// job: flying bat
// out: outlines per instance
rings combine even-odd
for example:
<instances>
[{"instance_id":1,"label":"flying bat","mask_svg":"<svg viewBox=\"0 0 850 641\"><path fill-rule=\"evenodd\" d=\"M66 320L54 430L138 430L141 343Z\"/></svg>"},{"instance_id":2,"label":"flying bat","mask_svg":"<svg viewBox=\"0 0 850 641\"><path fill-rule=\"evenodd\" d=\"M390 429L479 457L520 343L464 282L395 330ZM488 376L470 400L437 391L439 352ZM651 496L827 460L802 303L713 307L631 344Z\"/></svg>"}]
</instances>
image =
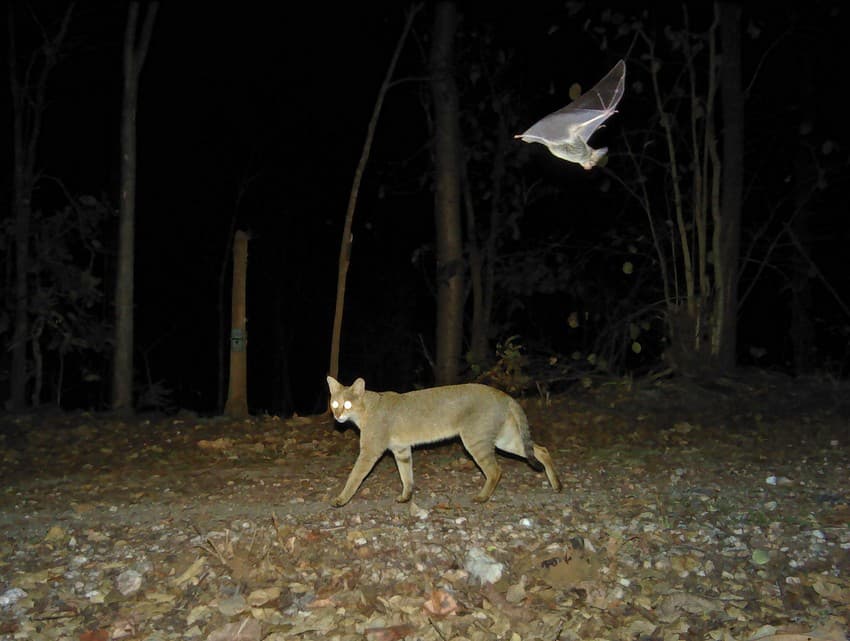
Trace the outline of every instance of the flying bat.
<instances>
[{"instance_id":1,"label":"flying bat","mask_svg":"<svg viewBox=\"0 0 850 641\"><path fill-rule=\"evenodd\" d=\"M514 136L526 142L536 142L546 145L553 155L562 159L580 164L587 171L597 164L607 151L607 147L593 149L586 143L592 134L613 114L624 93L625 62L621 60L594 87L563 108L544 117L523 133Z\"/></svg>"}]
</instances>

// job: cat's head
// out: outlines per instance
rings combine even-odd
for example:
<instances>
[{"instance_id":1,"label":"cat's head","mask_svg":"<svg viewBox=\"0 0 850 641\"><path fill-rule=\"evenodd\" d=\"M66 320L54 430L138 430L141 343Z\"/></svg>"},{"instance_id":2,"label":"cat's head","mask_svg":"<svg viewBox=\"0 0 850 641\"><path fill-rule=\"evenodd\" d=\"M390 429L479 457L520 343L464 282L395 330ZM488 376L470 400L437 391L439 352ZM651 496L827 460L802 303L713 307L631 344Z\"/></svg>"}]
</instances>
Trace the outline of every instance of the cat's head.
<instances>
[{"instance_id":1,"label":"cat's head","mask_svg":"<svg viewBox=\"0 0 850 641\"><path fill-rule=\"evenodd\" d=\"M356 421L359 414L363 406L363 397L365 393L365 382L363 378L356 379L352 385L348 387L344 386L331 376L327 376L327 380L330 392L330 407L336 420L341 423L350 420Z\"/></svg>"}]
</instances>

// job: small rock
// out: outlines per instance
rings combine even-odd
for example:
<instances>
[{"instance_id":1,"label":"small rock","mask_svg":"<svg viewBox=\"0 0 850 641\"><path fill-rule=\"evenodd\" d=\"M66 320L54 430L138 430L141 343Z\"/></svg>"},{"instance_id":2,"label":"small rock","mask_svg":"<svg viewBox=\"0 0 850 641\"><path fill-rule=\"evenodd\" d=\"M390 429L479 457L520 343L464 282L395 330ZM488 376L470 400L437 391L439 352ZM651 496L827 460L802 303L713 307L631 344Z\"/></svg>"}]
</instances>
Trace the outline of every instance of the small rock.
<instances>
[{"instance_id":1,"label":"small rock","mask_svg":"<svg viewBox=\"0 0 850 641\"><path fill-rule=\"evenodd\" d=\"M116 579L116 586L119 592L124 596L128 596L135 593L140 589L142 582L142 575L134 570L130 569L120 573Z\"/></svg>"},{"instance_id":2,"label":"small rock","mask_svg":"<svg viewBox=\"0 0 850 641\"><path fill-rule=\"evenodd\" d=\"M409 515L420 520L426 520L430 512L426 509L422 508L412 501L410 501L409 506Z\"/></svg>"},{"instance_id":3,"label":"small rock","mask_svg":"<svg viewBox=\"0 0 850 641\"><path fill-rule=\"evenodd\" d=\"M22 598L28 596L27 592L22 589L15 587L13 587L0 594L0 607L7 607L13 605Z\"/></svg>"},{"instance_id":4,"label":"small rock","mask_svg":"<svg viewBox=\"0 0 850 641\"><path fill-rule=\"evenodd\" d=\"M470 576L477 579L483 584L484 582L495 583L501 579L504 565L500 563L485 553L484 550L478 547L472 547L467 554L464 566L466 570L470 573Z\"/></svg>"}]
</instances>

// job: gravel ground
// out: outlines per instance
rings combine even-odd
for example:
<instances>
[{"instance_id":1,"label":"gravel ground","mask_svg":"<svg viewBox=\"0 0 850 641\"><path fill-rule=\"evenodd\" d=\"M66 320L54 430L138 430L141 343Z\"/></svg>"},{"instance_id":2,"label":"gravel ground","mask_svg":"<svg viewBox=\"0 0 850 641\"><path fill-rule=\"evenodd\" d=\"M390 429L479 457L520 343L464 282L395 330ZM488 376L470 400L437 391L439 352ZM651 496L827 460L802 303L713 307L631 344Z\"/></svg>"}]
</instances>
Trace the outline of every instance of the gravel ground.
<instances>
[{"instance_id":1,"label":"gravel ground","mask_svg":"<svg viewBox=\"0 0 850 641\"><path fill-rule=\"evenodd\" d=\"M357 456L357 430L337 428L327 416L283 419L265 415L238 422L182 414L120 420L108 415L46 413L2 418L0 517L0 639L209 639L213 640L296 639L510 639L603 639L845 641L850 613L850 434L848 389L764 376L702 387L687 383L613 384L542 401L525 400L535 439L549 447L565 486L558 494L522 460L501 457L504 475L492 499L482 506L471 501L484 479L458 442L423 448L414 452L415 496L410 504L394 503L400 484L391 456L381 460L347 507L329 507Z\"/></svg>"}]
</instances>

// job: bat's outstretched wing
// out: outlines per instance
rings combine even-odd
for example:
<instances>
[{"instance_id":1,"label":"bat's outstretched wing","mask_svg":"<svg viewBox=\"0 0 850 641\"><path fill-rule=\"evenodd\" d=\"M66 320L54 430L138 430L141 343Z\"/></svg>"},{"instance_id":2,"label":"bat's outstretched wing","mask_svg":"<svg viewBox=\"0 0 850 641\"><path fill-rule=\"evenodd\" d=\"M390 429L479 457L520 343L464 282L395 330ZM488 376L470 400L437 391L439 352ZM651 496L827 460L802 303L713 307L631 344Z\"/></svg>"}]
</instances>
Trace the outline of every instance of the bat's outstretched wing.
<instances>
[{"instance_id":1,"label":"bat's outstretched wing","mask_svg":"<svg viewBox=\"0 0 850 641\"><path fill-rule=\"evenodd\" d=\"M625 63L621 60L591 89L563 108L544 117L518 137L528 142L539 142L549 146L553 145L574 144L579 140L586 143L598 127L615 112L617 105L624 94Z\"/></svg>"}]
</instances>

